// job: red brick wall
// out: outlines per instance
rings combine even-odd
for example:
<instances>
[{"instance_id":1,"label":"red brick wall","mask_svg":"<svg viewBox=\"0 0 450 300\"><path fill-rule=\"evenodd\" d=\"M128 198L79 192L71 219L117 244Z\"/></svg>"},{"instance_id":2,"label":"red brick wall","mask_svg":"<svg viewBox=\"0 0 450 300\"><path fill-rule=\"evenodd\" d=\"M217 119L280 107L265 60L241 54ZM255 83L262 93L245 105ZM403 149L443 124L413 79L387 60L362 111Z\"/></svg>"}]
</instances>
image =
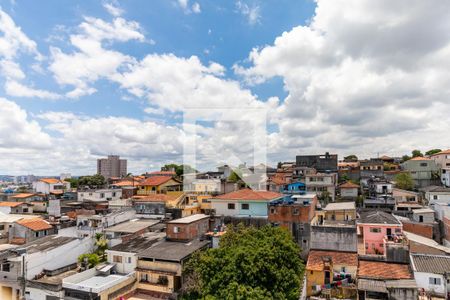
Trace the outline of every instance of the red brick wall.
<instances>
[{"instance_id":1,"label":"red brick wall","mask_svg":"<svg viewBox=\"0 0 450 300\"><path fill-rule=\"evenodd\" d=\"M415 223L407 222L403 222L403 230L409 232L422 236L432 239L433 239L433 226L429 224Z\"/></svg>"},{"instance_id":2,"label":"red brick wall","mask_svg":"<svg viewBox=\"0 0 450 300\"><path fill-rule=\"evenodd\" d=\"M444 238L448 241L450 242L450 217L445 217L443 218L444 230Z\"/></svg>"},{"instance_id":3,"label":"red brick wall","mask_svg":"<svg viewBox=\"0 0 450 300\"><path fill-rule=\"evenodd\" d=\"M168 239L173 240L178 240L185 241L194 239L201 236L209 231L209 218L205 218L188 224L172 223L167 224L166 234ZM178 233L174 232L175 227L179 227Z\"/></svg>"}]
</instances>

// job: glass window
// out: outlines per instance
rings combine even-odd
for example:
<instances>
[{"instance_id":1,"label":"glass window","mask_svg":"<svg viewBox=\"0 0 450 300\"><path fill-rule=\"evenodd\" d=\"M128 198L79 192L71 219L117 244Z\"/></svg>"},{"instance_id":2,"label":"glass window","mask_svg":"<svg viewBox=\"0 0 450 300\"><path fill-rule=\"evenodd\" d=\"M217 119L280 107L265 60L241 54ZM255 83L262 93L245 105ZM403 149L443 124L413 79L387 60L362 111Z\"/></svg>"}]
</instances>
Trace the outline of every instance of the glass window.
<instances>
[{"instance_id":1,"label":"glass window","mask_svg":"<svg viewBox=\"0 0 450 300\"><path fill-rule=\"evenodd\" d=\"M232 210L233 209L234 211L235 207L235 204L233 203L228 203L228 209Z\"/></svg>"},{"instance_id":2,"label":"glass window","mask_svg":"<svg viewBox=\"0 0 450 300\"><path fill-rule=\"evenodd\" d=\"M120 256L114 255L113 258L113 262L118 263L122 263L122 256Z\"/></svg>"},{"instance_id":3,"label":"glass window","mask_svg":"<svg viewBox=\"0 0 450 300\"><path fill-rule=\"evenodd\" d=\"M249 209L249 205L250 204L245 203L241 204L241 208L244 210L248 210Z\"/></svg>"},{"instance_id":4,"label":"glass window","mask_svg":"<svg viewBox=\"0 0 450 300\"><path fill-rule=\"evenodd\" d=\"M380 233L381 232L381 228L377 228L371 227L370 230L370 232L375 233Z\"/></svg>"}]
</instances>

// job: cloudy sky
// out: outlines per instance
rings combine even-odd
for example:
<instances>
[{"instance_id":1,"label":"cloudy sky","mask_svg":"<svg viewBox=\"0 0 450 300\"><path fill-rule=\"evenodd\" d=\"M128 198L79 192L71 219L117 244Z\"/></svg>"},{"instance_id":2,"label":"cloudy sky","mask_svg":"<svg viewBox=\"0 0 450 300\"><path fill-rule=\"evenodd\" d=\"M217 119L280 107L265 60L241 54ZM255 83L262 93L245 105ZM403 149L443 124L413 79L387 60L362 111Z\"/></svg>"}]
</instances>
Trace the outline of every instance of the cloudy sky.
<instances>
[{"instance_id":1,"label":"cloudy sky","mask_svg":"<svg viewBox=\"0 0 450 300\"><path fill-rule=\"evenodd\" d=\"M187 148L195 152L198 169L208 169L231 158L249 162L263 153L269 163L294 160L296 154L335 152L341 155L355 153L362 157L374 157L379 154L402 155L414 149L450 148L450 2L439 0L322 0L208 1L204 0L64 1L0 0L0 174L27 174L46 175L70 172L75 175L95 173L96 158L110 154L119 154L129 160L129 171L135 173L157 169L166 162L182 162Z\"/></svg>"}]
</instances>

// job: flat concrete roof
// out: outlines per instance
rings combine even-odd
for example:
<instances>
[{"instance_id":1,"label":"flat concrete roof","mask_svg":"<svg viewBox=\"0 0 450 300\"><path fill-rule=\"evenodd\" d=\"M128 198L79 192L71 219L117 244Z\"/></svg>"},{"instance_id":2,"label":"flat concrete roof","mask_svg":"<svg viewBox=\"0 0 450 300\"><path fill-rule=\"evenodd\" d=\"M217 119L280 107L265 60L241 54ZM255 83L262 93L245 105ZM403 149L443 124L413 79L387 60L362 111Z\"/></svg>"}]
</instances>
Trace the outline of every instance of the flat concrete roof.
<instances>
[{"instance_id":1,"label":"flat concrete roof","mask_svg":"<svg viewBox=\"0 0 450 300\"><path fill-rule=\"evenodd\" d=\"M114 226L105 229L106 232L115 232L130 233L134 233L152 226L160 222L159 220L146 220L138 219L136 220L132 220L118 224Z\"/></svg>"},{"instance_id":2,"label":"flat concrete roof","mask_svg":"<svg viewBox=\"0 0 450 300\"><path fill-rule=\"evenodd\" d=\"M197 250L206 247L209 243L209 241L204 241L194 240L187 243L178 242L164 241L149 248L139 253L138 256L141 258L145 258L161 260L178 262L182 260L190 255Z\"/></svg>"},{"instance_id":3,"label":"flat concrete roof","mask_svg":"<svg viewBox=\"0 0 450 300\"><path fill-rule=\"evenodd\" d=\"M205 219L210 217L209 215L201 214L195 214L190 216L189 216L173 220L168 222L169 223L181 224L186 224L194 222L200 220Z\"/></svg>"},{"instance_id":4,"label":"flat concrete roof","mask_svg":"<svg viewBox=\"0 0 450 300\"><path fill-rule=\"evenodd\" d=\"M355 204L355 202L337 202L335 203L329 203L323 210L327 211L340 210L354 210L356 209Z\"/></svg>"},{"instance_id":5,"label":"flat concrete roof","mask_svg":"<svg viewBox=\"0 0 450 300\"><path fill-rule=\"evenodd\" d=\"M106 286L111 284L114 282L118 282L123 280L124 276L113 274L114 275L102 276L94 276L78 283L75 284L77 285L88 288L97 288L102 289L103 286Z\"/></svg>"}]
</instances>

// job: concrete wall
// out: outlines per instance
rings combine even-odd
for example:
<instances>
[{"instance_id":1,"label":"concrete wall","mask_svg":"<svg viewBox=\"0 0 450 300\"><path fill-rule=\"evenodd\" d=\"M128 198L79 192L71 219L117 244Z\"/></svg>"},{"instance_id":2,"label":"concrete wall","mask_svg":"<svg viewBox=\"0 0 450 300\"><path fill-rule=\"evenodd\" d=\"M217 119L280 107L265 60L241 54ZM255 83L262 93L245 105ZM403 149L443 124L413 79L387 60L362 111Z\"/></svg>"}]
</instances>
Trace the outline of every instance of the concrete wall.
<instances>
[{"instance_id":1,"label":"concrete wall","mask_svg":"<svg viewBox=\"0 0 450 300\"><path fill-rule=\"evenodd\" d=\"M426 291L428 292L432 292L440 294L444 294L445 292L445 280L447 279L444 279L443 275L427 273L419 272L414 272L414 275L418 288L422 288ZM440 278L442 284L438 285L431 285L429 282L429 277Z\"/></svg>"},{"instance_id":2,"label":"concrete wall","mask_svg":"<svg viewBox=\"0 0 450 300\"><path fill-rule=\"evenodd\" d=\"M209 218L205 218L188 224L176 223L167 223L167 227L166 231L167 235L167 239L174 240L179 240L184 241L191 240L202 235L203 235L209 231Z\"/></svg>"},{"instance_id":3,"label":"concrete wall","mask_svg":"<svg viewBox=\"0 0 450 300\"><path fill-rule=\"evenodd\" d=\"M357 252L357 240L356 227L340 227L318 226L311 226L310 249L342 251Z\"/></svg>"},{"instance_id":4,"label":"concrete wall","mask_svg":"<svg viewBox=\"0 0 450 300\"><path fill-rule=\"evenodd\" d=\"M107 255L107 259L109 263L116 263L116 267L115 267L118 273L127 274L133 272L137 266L137 258L135 253L123 252L116 251L110 250L106 250ZM121 263L112 261L114 256L120 256L122 257L122 261Z\"/></svg>"},{"instance_id":5,"label":"concrete wall","mask_svg":"<svg viewBox=\"0 0 450 300\"><path fill-rule=\"evenodd\" d=\"M267 204L269 202L263 201L237 201L229 200L231 201L223 200L211 200L211 208L216 210L216 215L221 216L243 216L262 217L266 217L268 214L267 209L268 211ZM235 203L235 209L228 209L228 203ZM242 204L248 204L250 209L242 209Z\"/></svg>"}]
</instances>

